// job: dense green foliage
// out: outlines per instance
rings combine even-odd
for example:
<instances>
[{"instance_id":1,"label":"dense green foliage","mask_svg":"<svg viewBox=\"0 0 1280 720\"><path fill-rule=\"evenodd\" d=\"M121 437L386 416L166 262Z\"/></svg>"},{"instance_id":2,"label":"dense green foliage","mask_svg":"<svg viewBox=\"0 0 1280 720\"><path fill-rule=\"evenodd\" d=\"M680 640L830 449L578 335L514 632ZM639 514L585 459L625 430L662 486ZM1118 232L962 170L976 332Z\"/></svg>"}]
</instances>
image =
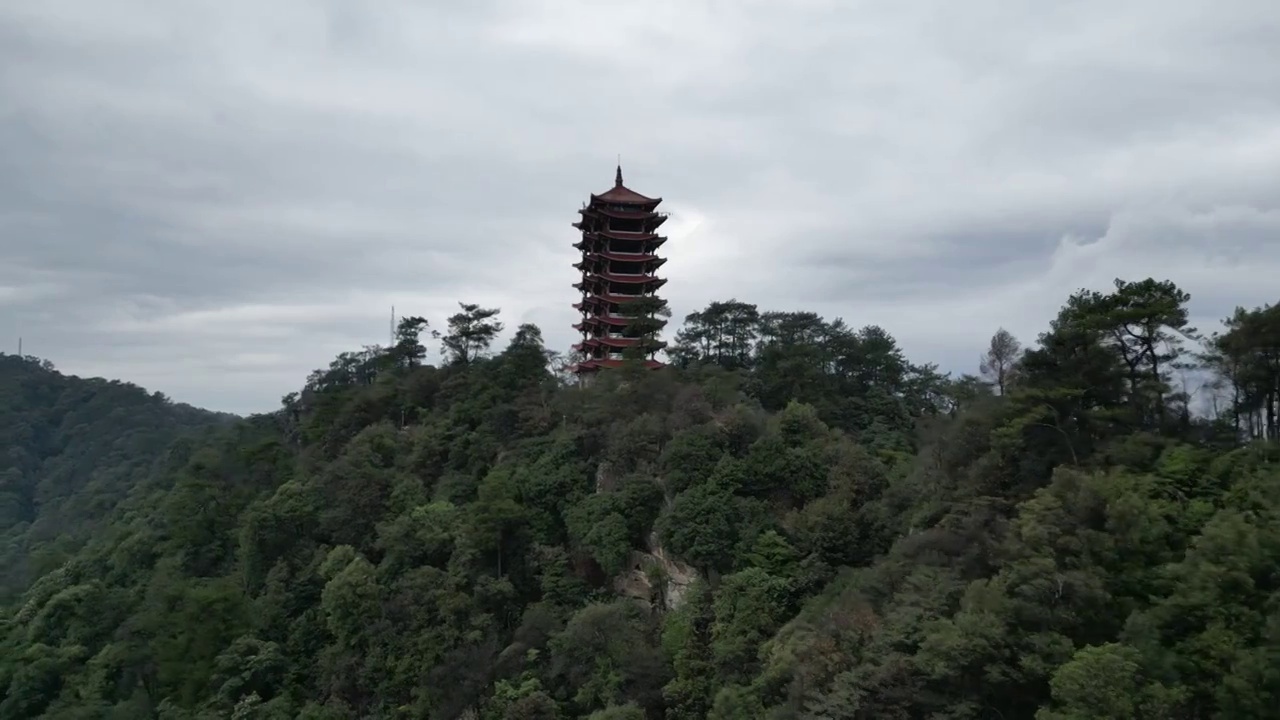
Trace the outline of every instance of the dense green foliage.
<instances>
[{"instance_id":1,"label":"dense green foliage","mask_svg":"<svg viewBox=\"0 0 1280 720\"><path fill-rule=\"evenodd\" d=\"M0 604L22 591L31 579L58 567L84 543L139 480L148 476L165 449L183 433L235 419L167 401L164 397L121 382L65 376L37 358L0 354L0 483Z\"/></svg>"},{"instance_id":2,"label":"dense green foliage","mask_svg":"<svg viewBox=\"0 0 1280 720\"><path fill-rule=\"evenodd\" d=\"M1218 335L1203 338L1186 325L1186 295L1170 283L1144 281L1073 295L1033 348L997 332L976 376L952 378L908 361L886 331L728 301L688 316L671 349L676 366L656 373L625 367L584 388L561 380L536 328L523 325L507 348L491 355L496 313L468 304L450 320L441 364L427 364L422 317L402 321L395 345L342 355L276 411L167 447L87 544L34 582L6 616L0 653L0 718L375 718L773 720L840 718L1265 718L1280 706L1280 456L1275 409L1280 387L1280 318L1273 307L1238 312Z\"/></svg>"}]
</instances>

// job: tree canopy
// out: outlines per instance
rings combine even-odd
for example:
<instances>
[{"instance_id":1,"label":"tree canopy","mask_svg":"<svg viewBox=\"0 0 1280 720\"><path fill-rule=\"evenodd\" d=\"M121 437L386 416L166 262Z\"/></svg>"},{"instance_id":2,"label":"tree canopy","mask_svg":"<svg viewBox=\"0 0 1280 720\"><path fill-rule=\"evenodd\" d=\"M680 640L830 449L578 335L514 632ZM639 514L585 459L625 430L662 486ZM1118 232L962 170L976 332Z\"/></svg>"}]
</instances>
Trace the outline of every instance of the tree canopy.
<instances>
[{"instance_id":1,"label":"tree canopy","mask_svg":"<svg viewBox=\"0 0 1280 720\"><path fill-rule=\"evenodd\" d=\"M1171 282L1149 279L1071 295L1045 332L1028 344L998 329L971 375L952 376L909 359L886 329L724 300L686 317L669 348L671 368L611 370L585 388L563 380L538 328L522 324L501 349L499 311L466 304L447 323L438 364L421 342L427 320L404 318L391 345L342 354L272 412L232 422L119 384L65 378L34 360L0 356L0 408L8 453L0 470L7 604L0 629L0 718L422 718L492 720L934 718L1143 719L1272 717L1280 702L1280 317L1275 306L1239 310L1208 335L1188 326L1188 295ZM665 313L656 308L636 316L652 335Z\"/></svg>"}]
</instances>

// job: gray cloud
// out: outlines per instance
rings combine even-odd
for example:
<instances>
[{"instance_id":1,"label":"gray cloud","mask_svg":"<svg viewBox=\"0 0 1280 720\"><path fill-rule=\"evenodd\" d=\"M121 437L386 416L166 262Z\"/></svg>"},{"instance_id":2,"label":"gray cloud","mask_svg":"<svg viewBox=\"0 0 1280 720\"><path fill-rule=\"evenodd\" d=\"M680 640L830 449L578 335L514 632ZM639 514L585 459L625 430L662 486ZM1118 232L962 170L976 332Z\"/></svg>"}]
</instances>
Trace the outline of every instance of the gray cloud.
<instances>
[{"instance_id":1,"label":"gray cloud","mask_svg":"<svg viewBox=\"0 0 1280 720\"><path fill-rule=\"evenodd\" d=\"M385 339L390 306L443 323L458 299L500 305L509 324L536 321L556 348L570 344L573 211L611 181L614 153L621 153L630 186L665 197L671 213L667 291L678 315L731 295L777 309L803 308L888 327L917 359L968 372L989 333L1002 324L1030 342L1071 290L1121 277L1166 276L1187 288L1205 327L1238 305L1274 301L1280 255L1280 7L1269 0L1010 3L656 0L641 5L547 0L375 4L190 0L179 4L51 0L0 7L0 339L24 335L26 347L72 372L126 378L194 403L232 411L265 410L338 352Z\"/></svg>"}]
</instances>

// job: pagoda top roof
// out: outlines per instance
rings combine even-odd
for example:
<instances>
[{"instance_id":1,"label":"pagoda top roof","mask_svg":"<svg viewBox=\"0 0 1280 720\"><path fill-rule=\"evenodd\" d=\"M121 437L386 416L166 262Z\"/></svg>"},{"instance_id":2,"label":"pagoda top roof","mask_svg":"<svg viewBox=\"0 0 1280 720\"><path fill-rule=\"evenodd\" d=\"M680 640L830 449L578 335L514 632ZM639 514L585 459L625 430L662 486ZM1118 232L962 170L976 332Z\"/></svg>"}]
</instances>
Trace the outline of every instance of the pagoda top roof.
<instances>
[{"instance_id":1,"label":"pagoda top roof","mask_svg":"<svg viewBox=\"0 0 1280 720\"><path fill-rule=\"evenodd\" d=\"M604 193L591 195L591 200L609 203L645 205L655 205L661 202L661 198L651 198L636 192L624 186L621 168L619 164L616 171L615 186Z\"/></svg>"}]
</instances>

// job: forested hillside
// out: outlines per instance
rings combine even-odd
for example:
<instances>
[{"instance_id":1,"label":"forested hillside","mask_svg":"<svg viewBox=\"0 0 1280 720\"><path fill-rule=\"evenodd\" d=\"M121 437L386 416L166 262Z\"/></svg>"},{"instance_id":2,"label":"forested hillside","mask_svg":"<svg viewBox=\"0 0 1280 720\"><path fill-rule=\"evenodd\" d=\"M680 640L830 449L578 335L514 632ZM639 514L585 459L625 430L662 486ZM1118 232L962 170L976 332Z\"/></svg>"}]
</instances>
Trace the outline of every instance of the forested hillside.
<instances>
[{"instance_id":1,"label":"forested hillside","mask_svg":"<svg viewBox=\"0 0 1280 720\"><path fill-rule=\"evenodd\" d=\"M133 486L148 475L166 447L184 433L235 419L168 401L164 397L123 382L65 376L37 358L0 354L0 513L0 602L8 601L25 588L30 579L57 567L78 549Z\"/></svg>"},{"instance_id":2,"label":"forested hillside","mask_svg":"<svg viewBox=\"0 0 1280 720\"><path fill-rule=\"evenodd\" d=\"M1170 283L1149 280L1074 294L1031 348L1001 330L971 376L951 377L907 360L887 331L728 301L690 315L674 338L675 368L653 372L624 367L585 389L564 382L536 327L521 326L508 346L491 354L497 315L468 305L443 328L443 357L429 365L422 318L403 320L396 345L343 354L270 413L167 448L88 544L38 580L6 615L0 657L1 718L470 718L476 720L673 720L1274 718L1280 699L1280 308L1241 309L1217 334L1187 327L1187 295Z\"/></svg>"}]
</instances>

